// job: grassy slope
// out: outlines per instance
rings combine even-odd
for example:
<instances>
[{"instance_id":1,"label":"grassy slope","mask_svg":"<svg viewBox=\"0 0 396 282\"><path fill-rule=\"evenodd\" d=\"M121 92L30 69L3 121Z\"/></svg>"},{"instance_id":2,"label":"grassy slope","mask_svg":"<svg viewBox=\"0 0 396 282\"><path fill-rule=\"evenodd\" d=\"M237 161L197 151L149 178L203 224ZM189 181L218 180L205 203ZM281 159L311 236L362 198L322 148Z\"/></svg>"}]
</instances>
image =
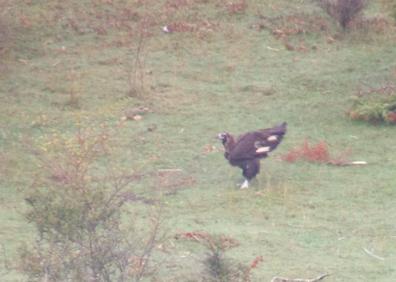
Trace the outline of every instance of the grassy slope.
<instances>
[{"instance_id":1,"label":"grassy slope","mask_svg":"<svg viewBox=\"0 0 396 282\"><path fill-rule=\"evenodd\" d=\"M0 237L8 256L14 255L17 245L34 234L19 214L22 204L23 190L31 184L38 169L33 155L25 149L27 143L45 147L54 133L69 139L75 132L77 123L95 130L102 124L112 128L117 125L124 109L139 104L147 105L153 110L138 122L128 122L122 127L114 129L115 152L121 166L129 166L148 175L162 168L182 168L185 174L194 178L196 183L164 199L167 205L166 222L172 232L199 230L228 234L242 243L229 254L243 261L248 261L261 254L265 262L255 273L257 281L269 281L274 275L308 277L327 272L334 274L327 281L392 281L396 279L395 216L395 132L393 127L375 126L350 122L344 115L351 95L362 80L376 84L396 69L394 40L381 37L346 39L327 45L326 34L304 35L300 37L318 48L307 52L290 52L268 32L249 28L256 20L257 11L269 16L297 11L317 11L313 4L289 4L285 1L249 1L249 7L244 15L228 15L222 5L202 4L177 10L175 17L192 21L203 18L216 24L212 31L189 33L162 34L159 29L171 16L158 17L153 26L153 35L147 42L144 51L147 92L143 100L127 97L128 87L127 79L134 57L134 39L123 30L109 28L106 36L90 32L79 34L71 29L62 30L59 23L49 28L40 15L54 15L54 8L45 4L23 5L13 10L17 16L23 14L32 20L32 26L22 27L16 21L15 26L19 34L14 35L1 76L1 179ZM203 153L207 143L221 148L213 138L217 132L225 130L237 133L274 124L281 121L289 122L288 136L273 157L263 162L263 170L256 185L248 191L237 191L235 184L241 172L226 165L221 152ZM290 164L279 161L276 156L301 143L305 138L327 141L336 152L349 147L356 158L368 161L370 165L361 168L351 167L343 168L302 163ZM77 93L80 104L79 110L67 105L70 92ZM148 176L138 184L143 190L154 186L155 180ZM152 7L154 14L167 14L162 4L158 3ZM386 259L381 261L367 255L362 248L367 248ZM97 23L89 18L78 23L84 27ZM196 262L191 255L179 263L190 265ZM77 1L73 5L89 10L89 5ZM157 124L157 131L147 132L146 127ZM11 274L4 279L15 282L18 276ZM139 6L138 11L143 14L151 8ZM114 3L109 13L117 13Z\"/></svg>"}]
</instances>

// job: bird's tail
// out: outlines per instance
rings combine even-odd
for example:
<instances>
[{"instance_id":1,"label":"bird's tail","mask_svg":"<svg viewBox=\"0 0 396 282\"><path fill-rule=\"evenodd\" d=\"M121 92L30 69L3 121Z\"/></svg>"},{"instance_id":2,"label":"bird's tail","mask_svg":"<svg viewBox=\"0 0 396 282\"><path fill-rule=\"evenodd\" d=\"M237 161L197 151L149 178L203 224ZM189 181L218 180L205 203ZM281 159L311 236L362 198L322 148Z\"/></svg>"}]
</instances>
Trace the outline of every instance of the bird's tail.
<instances>
[{"instance_id":1,"label":"bird's tail","mask_svg":"<svg viewBox=\"0 0 396 282\"><path fill-rule=\"evenodd\" d=\"M279 125L269 129L268 132L271 134L282 136L286 133L287 129L287 124L288 123L284 122L283 123Z\"/></svg>"}]
</instances>

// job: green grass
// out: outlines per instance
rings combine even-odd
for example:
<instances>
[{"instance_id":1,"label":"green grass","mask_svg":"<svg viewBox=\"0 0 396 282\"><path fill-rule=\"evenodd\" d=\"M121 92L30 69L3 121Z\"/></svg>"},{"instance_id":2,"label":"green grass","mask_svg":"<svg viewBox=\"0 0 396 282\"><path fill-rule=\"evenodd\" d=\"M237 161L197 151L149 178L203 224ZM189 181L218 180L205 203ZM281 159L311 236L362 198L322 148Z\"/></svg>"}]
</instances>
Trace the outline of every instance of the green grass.
<instances>
[{"instance_id":1,"label":"green grass","mask_svg":"<svg viewBox=\"0 0 396 282\"><path fill-rule=\"evenodd\" d=\"M137 185L139 190L151 191L161 189L155 176L159 169L183 169L183 177L191 177L194 181L179 187L178 193L165 196L165 228L171 234L186 231L200 230L226 234L240 241L241 245L228 253L234 258L247 263L262 254L264 262L254 273L254 281L270 281L273 276L314 277L322 273L332 273L325 281L396 281L396 231L395 128L390 126L374 126L348 120L345 114L351 103L351 97L362 82L377 85L378 81L396 78L395 37L391 34L362 34L356 31L340 36L331 44L325 40L341 32L311 1L251 1L244 14L228 14L222 1L186 1L191 4L169 14L162 1L139 5L132 1L90 6L88 1L70 1L58 9L44 1L13 4L8 17L11 33L3 57L0 88L0 179L0 237L6 256L14 261L21 241L34 239L35 233L22 215L24 193L32 184L40 169L31 148L49 148L54 133L68 140L76 133L78 126L98 131L101 125L108 128L112 135L115 162L120 167L133 169L145 175ZM241 172L227 164L214 137L221 131L237 133L273 125L283 121L288 121L289 130L283 143L270 158L262 162L262 172L254 186L246 191L238 191L236 184L241 178ZM267 29L259 31L250 27L259 21L258 14L269 17L297 13L322 15L328 21L329 30L318 33L308 33L294 36L291 42L304 42L308 51L288 51L281 40L275 39ZM88 13L106 13L116 18L126 6L149 19L151 36L146 39L142 54L145 92L142 98L128 97L128 77L133 70L136 47L136 21L131 20L131 29L106 23ZM339 167L302 163L290 164L279 160L278 156L307 139L316 141L325 140L336 153L350 148L353 159L368 161L365 167ZM170 256L177 272L186 275L193 273L198 257L193 254L181 257L189 249L180 243ZM166 34L161 32L161 27L173 21L185 21L199 25L205 19L213 26L193 32ZM126 121L123 126L118 126L124 109L143 104L152 110L139 121ZM23 277L11 270L1 281L20 281ZM69 16L84 32L78 32L69 26L63 27ZM98 34L94 28L103 24L106 34ZM364 248L385 259L381 261L367 254ZM208 144L219 149L209 153L203 152ZM23 16L29 19L30 25L24 26L19 19ZM69 103L72 95L78 98L78 106ZM153 133L146 129L154 124L158 127ZM164 272L169 279L175 274ZM138 206L143 214L147 208Z\"/></svg>"}]
</instances>

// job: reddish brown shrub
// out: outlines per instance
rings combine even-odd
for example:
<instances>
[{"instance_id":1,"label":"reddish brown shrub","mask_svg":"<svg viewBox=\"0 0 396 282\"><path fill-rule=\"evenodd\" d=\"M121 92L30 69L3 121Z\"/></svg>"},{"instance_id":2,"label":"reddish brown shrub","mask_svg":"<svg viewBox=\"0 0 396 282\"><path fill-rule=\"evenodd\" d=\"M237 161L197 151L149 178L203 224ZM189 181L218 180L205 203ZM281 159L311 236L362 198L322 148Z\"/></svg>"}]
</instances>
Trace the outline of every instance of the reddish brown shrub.
<instances>
[{"instance_id":1,"label":"reddish brown shrub","mask_svg":"<svg viewBox=\"0 0 396 282\"><path fill-rule=\"evenodd\" d=\"M286 154L281 158L284 160L290 162L295 162L302 159L306 161L313 162L327 163L330 159L327 145L324 141L320 141L319 143L311 145L306 139L302 145L292 149Z\"/></svg>"},{"instance_id":2,"label":"reddish brown shrub","mask_svg":"<svg viewBox=\"0 0 396 282\"><path fill-rule=\"evenodd\" d=\"M344 151L335 157L331 156L329 150L327 143L325 141L321 141L315 144L311 144L306 139L303 144L292 149L281 157L282 160L293 163L297 161L305 161L315 163L320 163L338 165L344 165L348 163L348 152Z\"/></svg>"}]
</instances>

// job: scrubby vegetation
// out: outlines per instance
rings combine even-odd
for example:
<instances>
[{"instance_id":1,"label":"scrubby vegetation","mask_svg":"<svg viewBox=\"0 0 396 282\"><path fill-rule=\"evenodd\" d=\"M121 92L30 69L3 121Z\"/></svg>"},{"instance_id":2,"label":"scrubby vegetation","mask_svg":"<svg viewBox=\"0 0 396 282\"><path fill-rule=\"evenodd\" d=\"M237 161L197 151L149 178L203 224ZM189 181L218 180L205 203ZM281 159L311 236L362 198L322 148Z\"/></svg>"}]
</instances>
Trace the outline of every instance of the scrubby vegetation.
<instances>
[{"instance_id":1,"label":"scrubby vegetation","mask_svg":"<svg viewBox=\"0 0 396 282\"><path fill-rule=\"evenodd\" d=\"M349 153L346 151L339 153L335 156L330 153L329 146L325 141L321 141L315 144L310 144L309 140L305 140L303 144L291 149L291 150L282 156L282 160L293 163L297 161L305 161L313 163L325 164L340 165L345 165L349 163L348 157Z\"/></svg>"},{"instance_id":2,"label":"scrubby vegetation","mask_svg":"<svg viewBox=\"0 0 396 282\"><path fill-rule=\"evenodd\" d=\"M354 120L361 120L372 123L381 123L383 122L391 124L396 124L396 87L392 85L387 85L382 87L359 91L355 97L353 104L351 108L348 112L349 117Z\"/></svg>"},{"instance_id":3,"label":"scrubby vegetation","mask_svg":"<svg viewBox=\"0 0 396 282\"><path fill-rule=\"evenodd\" d=\"M320 4L327 13L333 18L337 21L344 30L348 28L349 24L360 14L367 4L365 0L320 0Z\"/></svg>"},{"instance_id":4,"label":"scrubby vegetation","mask_svg":"<svg viewBox=\"0 0 396 282\"><path fill-rule=\"evenodd\" d=\"M131 186L138 177L130 173L122 173L109 166L110 147L108 143L109 135L105 132L95 134L80 130L72 140L52 139L48 145L52 149L56 147L62 148L50 160L45 153L41 158L40 166L42 173L36 178L32 187L28 190L26 199L29 209L26 213L26 220L35 226L37 237L33 246L21 246L19 269L28 276L30 281L139 281L145 276L152 275L151 264L152 252L162 236L160 232L160 219L158 214L152 217L146 230L141 234L134 232L135 224L138 220L136 214L128 213L128 221L122 224L122 216L126 205L139 200ZM98 166L98 162L108 162L105 167ZM48 148L44 147L41 153L48 152Z\"/></svg>"},{"instance_id":5,"label":"scrubby vegetation","mask_svg":"<svg viewBox=\"0 0 396 282\"><path fill-rule=\"evenodd\" d=\"M231 249L240 245L238 241L225 235L213 235L206 232L184 232L186 233L177 234L176 238L196 243L205 248L206 253L206 257L202 262L204 266L202 273L202 281L219 282L225 281L232 282L251 282L251 273L263 260L262 256L257 256L250 264L245 265L234 260L226 257L226 252Z\"/></svg>"},{"instance_id":6,"label":"scrubby vegetation","mask_svg":"<svg viewBox=\"0 0 396 282\"><path fill-rule=\"evenodd\" d=\"M392 1L308 1L268 0L213 1L203 0L95 0L46 1L0 0L0 190L0 240L0 281L26 281L294 281L285 277L314 277L331 281L370 281L387 282L396 280L394 230L395 167L394 146L396 55L395 21L392 15ZM218 132L244 132L270 126L284 121L288 122L288 131L280 148L262 164L262 172L250 189L241 192L237 188L240 172L226 164L221 146L215 138ZM350 152L354 159L366 161L368 165L348 167ZM370 124L350 119L368 120Z\"/></svg>"}]
</instances>

